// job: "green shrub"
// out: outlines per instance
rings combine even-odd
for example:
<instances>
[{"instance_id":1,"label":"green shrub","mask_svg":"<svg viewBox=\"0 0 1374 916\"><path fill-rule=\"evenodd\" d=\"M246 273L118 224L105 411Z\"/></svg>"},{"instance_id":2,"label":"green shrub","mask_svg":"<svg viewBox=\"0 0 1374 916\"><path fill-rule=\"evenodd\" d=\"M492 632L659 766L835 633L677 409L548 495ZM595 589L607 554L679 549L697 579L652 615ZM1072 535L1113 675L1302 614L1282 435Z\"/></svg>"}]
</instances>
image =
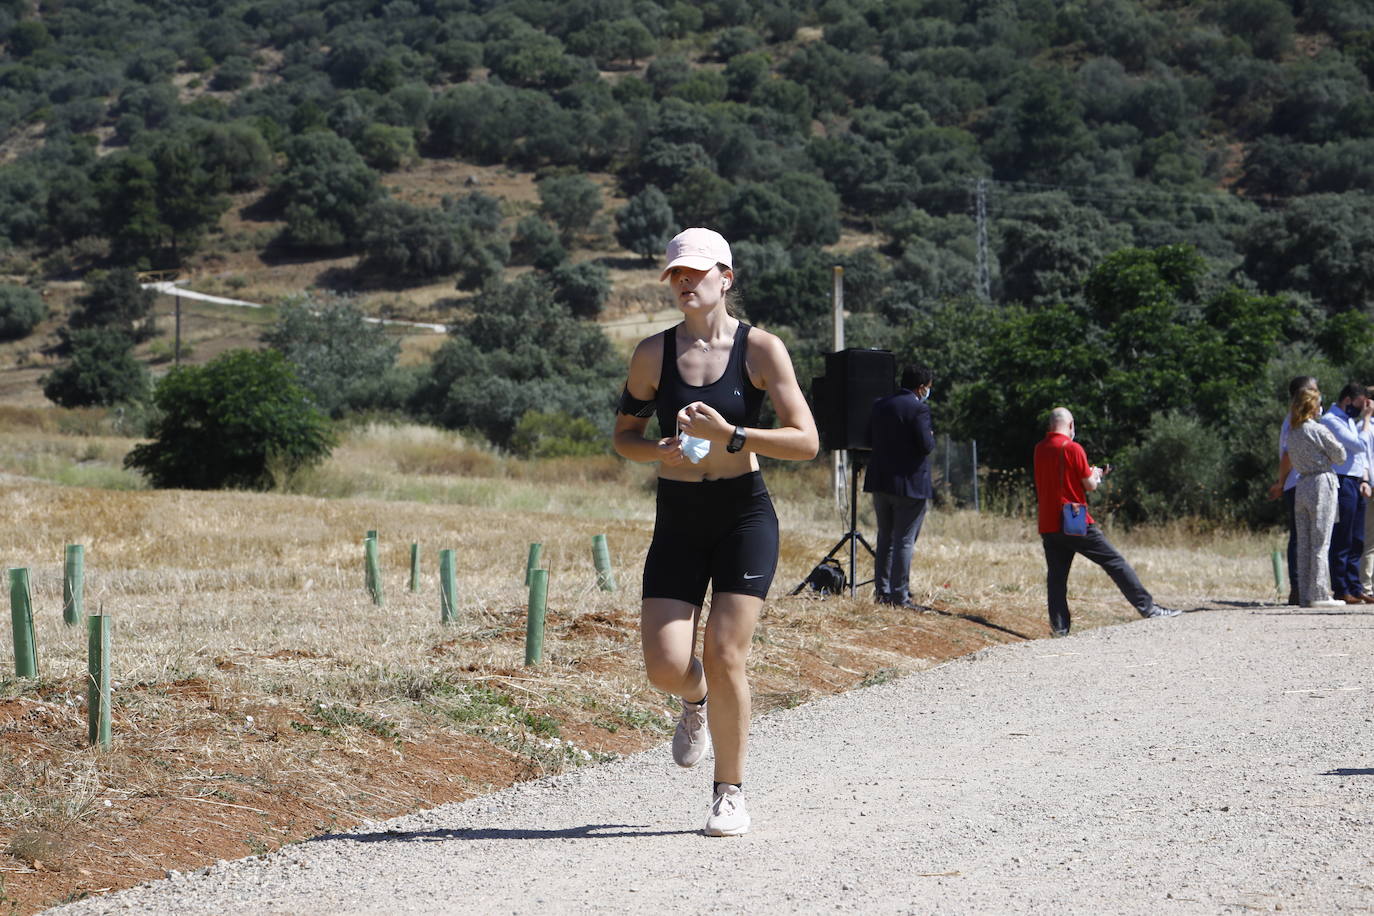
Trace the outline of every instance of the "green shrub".
<instances>
[{"instance_id":1,"label":"green shrub","mask_svg":"<svg viewBox=\"0 0 1374 916\"><path fill-rule=\"evenodd\" d=\"M0 339L13 340L28 336L40 322L48 316L48 307L39 294L26 287L9 284L0 284Z\"/></svg>"},{"instance_id":2,"label":"green shrub","mask_svg":"<svg viewBox=\"0 0 1374 916\"><path fill-rule=\"evenodd\" d=\"M334 442L327 418L318 410L283 356L275 351L230 351L204 366L176 368L159 383L153 399L162 414L149 425L152 442L136 446L125 458L124 466L141 471L154 486L197 489L236 488L265 489L277 482L273 479L317 464L329 455Z\"/></svg>"},{"instance_id":3,"label":"green shrub","mask_svg":"<svg viewBox=\"0 0 1374 916\"><path fill-rule=\"evenodd\" d=\"M323 412L336 418L351 410L393 407L399 404L385 400L383 395L400 349L399 341L387 335L383 325L367 321L360 309L348 300L301 297L283 303L277 323L263 334L263 341L283 355L293 367L296 378Z\"/></svg>"},{"instance_id":4,"label":"green shrub","mask_svg":"<svg viewBox=\"0 0 1374 916\"><path fill-rule=\"evenodd\" d=\"M510 444L511 451L522 458L549 458L591 456L604 453L608 447L607 436L587 419L572 417L564 413L544 413L532 410L525 413L515 427Z\"/></svg>"},{"instance_id":5,"label":"green shrub","mask_svg":"<svg viewBox=\"0 0 1374 916\"><path fill-rule=\"evenodd\" d=\"M62 407L107 406L120 403L140 401L148 395L148 375L146 369L132 355L133 342L127 335L116 329L96 327L71 332L67 338L70 356L67 363L40 379L45 397Z\"/></svg>"},{"instance_id":6,"label":"green shrub","mask_svg":"<svg viewBox=\"0 0 1374 916\"><path fill-rule=\"evenodd\" d=\"M1226 506L1226 488L1230 482L1226 445L1219 433L1209 425L1181 411L1171 410L1154 416L1140 444L1124 450L1119 464L1107 479L1116 485L1106 495L1120 499L1125 517L1133 521L1163 522L1183 517L1216 518L1223 514Z\"/></svg>"}]
</instances>

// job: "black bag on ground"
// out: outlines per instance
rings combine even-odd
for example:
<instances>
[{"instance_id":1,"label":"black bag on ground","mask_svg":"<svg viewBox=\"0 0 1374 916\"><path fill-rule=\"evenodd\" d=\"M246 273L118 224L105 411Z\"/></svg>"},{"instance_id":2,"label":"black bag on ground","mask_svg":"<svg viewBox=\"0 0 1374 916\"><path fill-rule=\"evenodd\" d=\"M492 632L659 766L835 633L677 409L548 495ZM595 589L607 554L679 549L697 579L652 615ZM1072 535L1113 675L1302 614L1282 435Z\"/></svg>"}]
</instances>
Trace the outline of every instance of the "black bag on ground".
<instances>
[{"instance_id":1,"label":"black bag on ground","mask_svg":"<svg viewBox=\"0 0 1374 916\"><path fill-rule=\"evenodd\" d=\"M823 595L840 594L844 591L846 584L846 578L844 570L839 561L834 558L826 558L812 570L806 579L806 584L814 591Z\"/></svg>"}]
</instances>

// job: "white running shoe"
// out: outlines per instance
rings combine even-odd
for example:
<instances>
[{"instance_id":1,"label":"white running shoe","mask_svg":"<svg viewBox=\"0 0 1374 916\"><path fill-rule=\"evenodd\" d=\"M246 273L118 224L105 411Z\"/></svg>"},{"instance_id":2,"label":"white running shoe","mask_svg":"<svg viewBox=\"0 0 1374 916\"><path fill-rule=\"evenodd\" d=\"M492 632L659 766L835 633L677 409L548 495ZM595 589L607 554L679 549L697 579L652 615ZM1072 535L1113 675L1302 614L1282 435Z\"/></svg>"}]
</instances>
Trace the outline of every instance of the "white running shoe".
<instances>
[{"instance_id":1,"label":"white running shoe","mask_svg":"<svg viewBox=\"0 0 1374 916\"><path fill-rule=\"evenodd\" d=\"M686 768L695 767L711 746L711 741L707 721L707 702L691 703L684 700L683 707L674 732L672 747L674 761L680 766Z\"/></svg>"},{"instance_id":2,"label":"white running shoe","mask_svg":"<svg viewBox=\"0 0 1374 916\"><path fill-rule=\"evenodd\" d=\"M724 784L714 797L704 829L705 835L718 837L743 835L749 830L750 820L742 791L738 786Z\"/></svg>"},{"instance_id":3,"label":"white running shoe","mask_svg":"<svg viewBox=\"0 0 1374 916\"><path fill-rule=\"evenodd\" d=\"M1311 600L1305 606L1309 608L1343 608L1348 605L1342 600L1331 598Z\"/></svg>"}]
</instances>

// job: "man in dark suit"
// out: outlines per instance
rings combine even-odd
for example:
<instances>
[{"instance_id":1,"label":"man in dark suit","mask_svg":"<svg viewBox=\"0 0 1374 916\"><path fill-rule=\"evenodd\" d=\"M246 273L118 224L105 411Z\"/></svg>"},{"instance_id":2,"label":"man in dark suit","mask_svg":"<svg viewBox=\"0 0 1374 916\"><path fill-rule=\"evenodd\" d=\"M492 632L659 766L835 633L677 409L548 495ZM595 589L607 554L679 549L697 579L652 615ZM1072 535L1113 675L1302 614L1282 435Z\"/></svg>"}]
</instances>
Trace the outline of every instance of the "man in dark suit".
<instances>
[{"instance_id":1,"label":"man in dark suit","mask_svg":"<svg viewBox=\"0 0 1374 916\"><path fill-rule=\"evenodd\" d=\"M908 581L912 554L932 493L930 459L935 443L928 400L934 373L925 366L903 367L900 390L875 402L869 428L872 451L865 477L864 491L872 494L877 521L877 541L875 561L875 601L925 611L910 600Z\"/></svg>"}]
</instances>

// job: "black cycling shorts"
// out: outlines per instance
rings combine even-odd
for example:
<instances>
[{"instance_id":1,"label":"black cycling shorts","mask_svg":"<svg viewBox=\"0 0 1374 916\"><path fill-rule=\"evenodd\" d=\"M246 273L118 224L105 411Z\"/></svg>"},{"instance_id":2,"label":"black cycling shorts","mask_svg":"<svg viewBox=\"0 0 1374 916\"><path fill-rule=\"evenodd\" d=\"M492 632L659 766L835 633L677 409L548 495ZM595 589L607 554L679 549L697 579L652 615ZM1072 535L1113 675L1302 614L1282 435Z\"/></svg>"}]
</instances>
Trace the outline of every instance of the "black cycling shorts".
<instances>
[{"instance_id":1,"label":"black cycling shorts","mask_svg":"<svg viewBox=\"0 0 1374 916\"><path fill-rule=\"evenodd\" d=\"M777 517L761 473L757 471L735 478L694 482L658 479L655 531L644 565L642 598L671 598L701 607L709 584L715 593L729 592L766 597L774 575L779 553L779 531Z\"/></svg>"}]
</instances>

